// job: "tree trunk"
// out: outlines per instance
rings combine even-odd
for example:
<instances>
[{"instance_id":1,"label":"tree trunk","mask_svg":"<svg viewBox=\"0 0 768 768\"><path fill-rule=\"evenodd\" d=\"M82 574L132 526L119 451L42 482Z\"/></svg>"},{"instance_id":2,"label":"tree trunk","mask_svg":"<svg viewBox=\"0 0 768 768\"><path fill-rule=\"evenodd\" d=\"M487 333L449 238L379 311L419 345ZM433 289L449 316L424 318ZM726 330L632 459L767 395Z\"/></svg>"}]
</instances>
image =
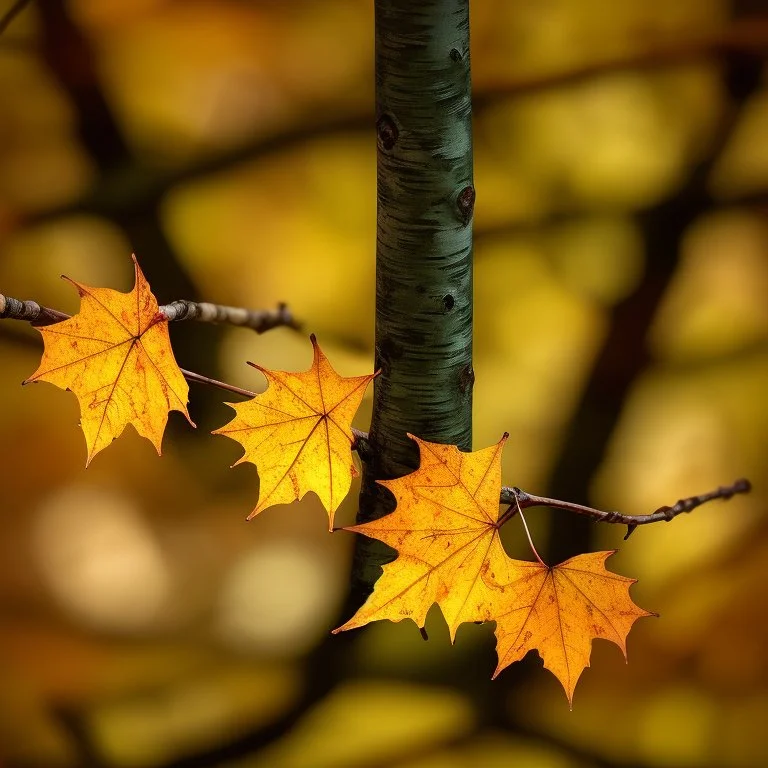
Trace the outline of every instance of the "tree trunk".
<instances>
[{"instance_id":1,"label":"tree trunk","mask_svg":"<svg viewBox=\"0 0 768 768\"><path fill-rule=\"evenodd\" d=\"M475 195L472 174L471 96L468 0L375 0L377 157L376 368L382 370L374 385L374 404L370 438L373 455L364 467L358 522L373 520L394 509L394 498L374 481L402 476L418 466L417 449L406 433L471 450L472 356L472 217ZM380 542L359 537L353 579L356 591L369 592L392 551Z\"/></svg>"}]
</instances>

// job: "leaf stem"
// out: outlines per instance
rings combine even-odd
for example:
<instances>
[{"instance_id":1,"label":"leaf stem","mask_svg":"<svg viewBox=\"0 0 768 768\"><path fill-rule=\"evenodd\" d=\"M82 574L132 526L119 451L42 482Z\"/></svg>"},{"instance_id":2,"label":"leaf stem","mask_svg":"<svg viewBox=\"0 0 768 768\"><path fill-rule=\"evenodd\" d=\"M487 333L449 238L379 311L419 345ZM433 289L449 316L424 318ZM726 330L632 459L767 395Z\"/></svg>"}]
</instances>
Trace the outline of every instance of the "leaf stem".
<instances>
[{"instance_id":1,"label":"leaf stem","mask_svg":"<svg viewBox=\"0 0 768 768\"><path fill-rule=\"evenodd\" d=\"M534 555L540 564L545 567L548 567L544 561L543 561L534 545L528 526L522 511L518 502L517 511L519 513L528 541Z\"/></svg>"},{"instance_id":2,"label":"leaf stem","mask_svg":"<svg viewBox=\"0 0 768 768\"><path fill-rule=\"evenodd\" d=\"M257 396L257 393L236 386L225 382L221 381L181 368L181 372L188 381L213 386L247 398L253 398Z\"/></svg>"}]
</instances>

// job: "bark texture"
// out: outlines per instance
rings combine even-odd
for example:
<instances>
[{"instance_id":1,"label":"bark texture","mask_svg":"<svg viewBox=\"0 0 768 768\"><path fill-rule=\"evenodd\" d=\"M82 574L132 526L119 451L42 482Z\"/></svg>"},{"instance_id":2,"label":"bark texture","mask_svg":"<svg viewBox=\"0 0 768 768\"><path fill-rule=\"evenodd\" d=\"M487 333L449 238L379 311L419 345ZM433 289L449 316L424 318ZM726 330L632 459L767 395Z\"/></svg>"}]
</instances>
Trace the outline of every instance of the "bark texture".
<instances>
[{"instance_id":1,"label":"bark texture","mask_svg":"<svg viewBox=\"0 0 768 768\"><path fill-rule=\"evenodd\" d=\"M382 370L374 385L374 405L370 436L373 455L364 468L358 522L370 521L392 511L395 499L374 481L402 476L418 466L418 453L407 432L428 440L471 449L472 365L472 217L475 197L472 170L471 95L468 0L376 0L377 235L376 314L376 368ZM382 544L360 537L353 576L358 590L369 591L392 552Z\"/></svg>"}]
</instances>

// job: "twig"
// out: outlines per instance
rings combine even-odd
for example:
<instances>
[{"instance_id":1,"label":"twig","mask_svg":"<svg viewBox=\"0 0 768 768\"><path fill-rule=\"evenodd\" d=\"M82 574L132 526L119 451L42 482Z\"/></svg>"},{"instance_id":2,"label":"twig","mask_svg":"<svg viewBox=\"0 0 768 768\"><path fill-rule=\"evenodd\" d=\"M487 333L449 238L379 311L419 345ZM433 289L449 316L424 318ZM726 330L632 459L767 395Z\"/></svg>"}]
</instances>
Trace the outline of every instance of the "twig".
<instances>
[{"instance_id":1,"label":"twig","mask_svg":"<svg viewBox=\"0 0 768 768\"><path fill-rule=\"evenodd\" d=\"M275 310L253 310L185 300L180 300L159 307L159 311L170 322L194 319L202 322L225 323L253 329L260 334L272 329L283 326L298 330L300 326L285 303L280 303ZM71 315L40 305L36 301L27 300L23 301L0 294L0 318L14 319L27 321L36 326L48 325L68 319Z\"/></svg>"},{"instance_id":2,"label":"twig","mask_svg":"<svg viewBox=\"0 0 768 768\"><path fill-rule=\"evenodd\" d=\"M670 521L679 514L690 512L703 504L716 499L726 500L737 494L748 493L752 487L749 480L742 478L727 486L722 486L710 492L682 499L672 506L662 506L649 515L628 515L615 511L604 511L581 504L530 494L517 487L502 486L499 501L500 505L505 505L509 508L502 514L497 523L499 527L517 514L522 509L539 506L547 506L568 511L591 518L596 521L626 525L628 529L625 540L629 537L637 526L663 521ZM352 449L357 451L361 459L367 460L374 454L368 433L353 428L355 439Z\"/></svg>"},{"instance_id":3,"label":"twig","mask_svg":"<svg viewBox=\"0 0 768 768\"><path fill-rule=\"evenodd\" d=\"M530 547L539 564L546 567L546 565L540 556L534 544L527 522L518 501L516 505L516 510L519 515L524 528L527 539Z\"/></svg>"},{"instance_id":4,"label":"twig","mask_svg":"<svg viewBox=\"0 0 768 768\"><path fill-rule=\"evenodd\" d=\"M299 327L286 305L281 302L276 310L258 311L212 304L180 300L159 308L159 312L170 322L191 319L195 319L204 322L224 322L251 328L259 334L280 326L285 326L297 329ZM70 318L68 314L43 306L31 300L22 301L0 294L0 318L24 320L36 326L50 325ZM252 398L256 396L254 392L181 368L181 372L188 381L216 387L247 398Z\"/></svg>"},{"instance_id":5,"label":"twig","mask_svg":"<svg viewBox=\"0 0 768 768\"><path fill-rule=\"evenodd\" d=\"M69 318L70 316L57 310L44 307L31 300L20 300L0 294L0 318L16 319L30 322L33 325L49 325Z\"/></svg>"},{"instance_id":6,"label":"twig","mask_svg":"<svg viewBox=\"0 0 768 768\"><path fill-rule=\"evenodd\" d=\"M638 526L663 521L670 521L679 514L690 512L703 504L716 499L729 499L736 494L747 493L751 490L751 483L746 479L739 479L729 486L722 486L710 492L682 499L672 506L662 506L652 513L644 515L627 515L614 511L603 511L580 504L529 494L517 487L502 487L500 503L512 505L499 521L500 526L513 516L517 511L514 507L517 502L522 509L537 506L547 506L574 512L600 522L626 524L628 531L624 538L626 540Z\"/></svg>"},{"instance_id":7,"label":"twig","mask_svg":"<svg viewBox=\"0 0 768 768\"><path fill-rule=\"evenodd\" d=\"M159 308L168 321L179 321L189 319L194 319L204 322L223 323L250 328L260 334L277 327L284 326L299 330L300 326L285 303L279 303L275 310L252 310L244 308L220 305L204 302L196 302L185 300L179 300Z\"/></svg>"},{"instance_id":8,"label":"twig","mask_svg":"<svg viewBox=\"0 0 768 768\"><path fill-rule=\"evenodd\" d=\"M253 398L257 396L257 393L241 388L231 384L208 377L186 369L180 368L181 372L187 381L213 386L247 398Z\"/></svg>"},{"instance_id":9,"label":"twig","mask_svg":"<svg viewBox=\"0 0 768 768\"><path fill-rule=\"evenodd\" d=\"M32 0L17 0L3 15L0 19L0 35L2 35L15 18Z\"/></svg>"}]
</instances>

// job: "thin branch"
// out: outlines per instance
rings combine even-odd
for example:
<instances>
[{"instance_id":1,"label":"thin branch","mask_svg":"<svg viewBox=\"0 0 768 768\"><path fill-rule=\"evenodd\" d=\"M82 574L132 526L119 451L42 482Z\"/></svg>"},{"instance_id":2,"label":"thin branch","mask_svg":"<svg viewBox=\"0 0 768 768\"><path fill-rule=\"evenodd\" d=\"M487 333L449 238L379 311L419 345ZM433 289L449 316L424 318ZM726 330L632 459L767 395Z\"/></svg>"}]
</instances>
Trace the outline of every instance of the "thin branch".
<instances>
[{"instance_id":1,"label":"thin branch","mask_svg":"<svg viewBox=\"0 0 768 768\"><path fill-rule=\"evenodd\" d=\"M705 503L717 499L726 500L737 494L748 493L751 489L751 483L746 479L739 479L729 486L722 486L710 492L682 499L672 506L662 506L652 513L644 515L627 515L614 511L603 511L580 504L530 494L516 487L502 487L500 503L513 505L511 514L505 513L499 521L500 526L515 514L514 506L517 502L521 509L538 506L547 506L580 514L599 522L623 524L628 527L625 541L638 526L663 521L669 522L679 514L688 513Z\"/></svg>"},{"instance_id":2,"label":"thin branch","mask_svg":"<svg viewBox=\"0 0 768 768\"><path fill-rule=\"evenodd\" d=\"M0 18L0 35L2 35L16 17L32 0L17 0Z\"/></svg>"},{"instance_id":3,"label":"thin branch","mask_svg":"<svg viewBox=\"0 0 768 768\"><path fill-rule=\"evenodd\" d=\"M272 329L283 326L299 330L300 326L285 303L280 303L275 310L253 310L185 300L179 300L159 307L159 311L170 322L194 319L202 322L222 323L251 328L260 334ZM41 305L31 300L22 301L0 294L0 318L14 319L27 321L36 326L48 325L68 319L70 315Z\"/></svg>"},{"instance_id":4,"label":"thin branch","mask_svg":"<svg viewBox=\"0 0 768 768\"><path fill-rule=\"evenodd\" d=\"M241 396L249 399L257 396L257 393L238 387L234 385L205 376L192 371L181 368L180 370L187 381L213 386Z\"/></svg>"},{"instance_id":5,"label":"thin branch","mask_svg":"<svg viewBox=\"0 0 768 768\"><path fill-rule=\"evenodd\" d=\"M534 544L527 522L518 501L516 507L523 525L529 545L536 559L541 565L546 567L546 565L539 554Z\"/></svg>"},{"instance_id":6,"label":"thin branch","mask_svg":"<svg viewBox=\"0 0 768 768\"><path fill-rule=\"evenodd\" d=\"M212 304L180 300L161 307L159 311L169 322L194 319L204 322L218 323L222 322L251 328L259 334L280 326L285 326L297 329L298 325L287 306L281 302L276 310L266 311L258 311ZM40 305L36 302L29 300L23 301L0 294L0 318L23 320L35 326L49 325L71 318L68 314ZM246 398L253 398L257 393L181 368L181 372L188 381L216 387Z\"/></svg>"},{"instance_id":7,"label":"thin branch","mask_svg":"<svg viewBox=\"0 0 768 768\"><path fill-rule=\"evenodd\" d=\"M682 499L671 506L662 506L649 515L628 515L615 511L604 511L581 504L530 494L517 487L502 486L499 501L500 505L505 505L509 508L501 515L497 523L499 528L523 509L538 506L546 506L572 512L592 519L598 522L614 523L628 526L625 541L637 526L664 521L669 522L679 514L688 513L707 502L718 499L728 500L735 495L750 492L752 487L749 480L742 478L727 486L721 486L712 491ZM353 428L355 439L352 447L358 454L362 460L367 460L373 451L367 433Z\"/></svg>"},{"instance_id":8,"label":"thin branch","mask_svg":"<svg viewBox=\"0 0 768 768\"><path fill-rule=\"evenodd\" d=\"M0 294L0 318L14 319L27 321L36 326L53 324L69 318L68 314L50 308L44 307L31 300L20 300Z\"/></svg>"},{"instance_id":9,"label":"thin branch","mask_svg":"<svg viewBox=\"0 0 768 768\"><path fill-rule=\"evenodd\" d=\"M285 303L279 303L275 310L252 310L244 308L220 305L204 302L196 302L185 300L179 300L159 308L168 321L179 321L189 319L194 319L203 322L222 323L251 328L260 334L277 327L285 326L299 331L300 326Z\"/></svg>"}]
</instances>

